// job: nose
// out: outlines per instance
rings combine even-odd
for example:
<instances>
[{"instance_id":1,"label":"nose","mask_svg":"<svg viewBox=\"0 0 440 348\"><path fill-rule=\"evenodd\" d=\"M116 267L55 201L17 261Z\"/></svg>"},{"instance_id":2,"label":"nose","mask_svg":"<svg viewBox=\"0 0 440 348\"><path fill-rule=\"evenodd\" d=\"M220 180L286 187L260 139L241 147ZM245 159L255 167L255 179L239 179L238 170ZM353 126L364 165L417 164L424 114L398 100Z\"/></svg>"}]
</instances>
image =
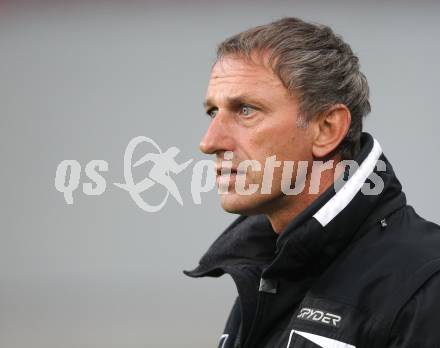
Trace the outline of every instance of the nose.
<instances>
[{"instance_id":1,"label":"nose","mask_svg":"<svg viewBox=\"0 0 440 348\"><path fill-rule=\"evenodd\" d=\"M211 122L211 123L200 143L200 149L203 153L208 154L214 154L220 151L233 151L232 130L227 119L228 115L218 112Z\"/></svg>"}]
</instances>

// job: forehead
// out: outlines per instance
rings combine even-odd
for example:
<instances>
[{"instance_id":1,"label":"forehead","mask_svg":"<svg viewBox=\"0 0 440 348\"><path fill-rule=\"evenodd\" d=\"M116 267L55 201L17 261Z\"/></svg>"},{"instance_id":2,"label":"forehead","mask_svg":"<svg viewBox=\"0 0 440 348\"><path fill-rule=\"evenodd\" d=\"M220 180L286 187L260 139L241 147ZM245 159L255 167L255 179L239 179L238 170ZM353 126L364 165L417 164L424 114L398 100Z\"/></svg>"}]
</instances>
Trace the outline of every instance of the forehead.
<instances>
[{"instance_id":1,"label":"forehead","mask_svg":"<svg viewBox=\"0 0 440 348\"><path fill-rule=\"evenodd\" d=\"M242 57L227 56L218 61L213 67L212 69L208 86L208 93L221 89L231 92L237 91L246 88L247 92L257 91L263 88L266 92L274 88L286 90L285 89L281 81L273 72L270 68L262 63L255 62L249 59L241 58Z\"/></svg>"}]
</instances>

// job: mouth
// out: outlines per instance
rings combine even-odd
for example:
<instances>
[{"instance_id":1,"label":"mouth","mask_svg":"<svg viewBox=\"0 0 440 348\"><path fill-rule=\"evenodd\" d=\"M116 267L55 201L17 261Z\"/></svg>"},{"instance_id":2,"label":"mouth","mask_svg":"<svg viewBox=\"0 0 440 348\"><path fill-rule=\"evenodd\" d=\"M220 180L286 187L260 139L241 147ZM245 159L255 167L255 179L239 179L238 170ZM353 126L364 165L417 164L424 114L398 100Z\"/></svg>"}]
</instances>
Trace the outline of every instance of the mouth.
<instances>
[{"instance_id":1,"label":"mouth","mask_svg":"<svg viewBox=\"0 0 440 348\"><path fill-rule=\"evenodd\" d=\"M216 182L219 188L221 188L229 193L233 191L233 188L239 178L242 180L246 180L246 171L240 171L236 168L216 168ZM222 192L225 193L227 192Z\"/></svg>"},{"instance_id":2,"label":"mouth","mask_svg":"<svg viewBox=\"0 0 440 348\"><path fill-rule=\"evenodd\" d=\"M246 174L246 171L240 171L236 168L224 168L218 167L217 166L216 171L217 176L229 176L227 175L233 176L238 175L242 175ZM223 174L222 172L223 170Z\"/></svg>"},{"instance_id":3,"label":"mouth","mask_svg":"<svg viewBox=\"0 0 440 348\"><path fill-rule=\"evenodd\" d=\"M230 174L230 175L238 173L237 172L237 170L233 168L216 168L216 172L217 176L226 175Z\"/></svg>"}]
</instances>

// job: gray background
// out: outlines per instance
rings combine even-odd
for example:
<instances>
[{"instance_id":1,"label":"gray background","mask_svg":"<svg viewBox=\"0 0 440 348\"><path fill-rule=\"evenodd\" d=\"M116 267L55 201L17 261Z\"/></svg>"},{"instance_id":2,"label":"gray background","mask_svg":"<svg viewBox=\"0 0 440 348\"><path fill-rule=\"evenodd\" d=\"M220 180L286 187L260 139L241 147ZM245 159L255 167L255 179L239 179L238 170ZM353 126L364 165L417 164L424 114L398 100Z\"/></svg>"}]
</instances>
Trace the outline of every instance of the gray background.
<instances>
[{"instance_id":1,"label":"gray background","mask_svg":"<svg viewBox=\"0 0 440 348\"><path fill-rule=\"evenodd\" d=\"M1 197L0 264L0 348L134 347L215 347L236 291L230 278L194 280L185 277L180 271L193 268L207 247L234 217L223 212L214 191L203 196L203 205L193 205L189 188L191 169L176 178L185 203L182 208L172 198L161 212L151 214L141 211L125 192L113 186L111 182L122 182L124 150L129 140L138 135L150 136L164 149L174 145L182 149L179 160L207 158L198 154L198 142L209 123L201 105L216 44L224 38L244 29L288 15L329 24L349 42L360 57L363 69L371 84L373 110L365 126L380 142L403 184L410 202L422 216L440 223L440 216L437 202L440 195L439 177L440 121L438 112L439 72L439 4L433 2L371 1L367 3L347 2L194 2L100 2L61 3L53 2L27 4L0 3L0 111ZM108 184L106 192L100 196L85 196L80 189L74 193L74 205L68 206L54 187L55 168L63 159L77 159L83 167L93 158L109 161L109 172L104 174Z\"/></svg>"}]
</instances>

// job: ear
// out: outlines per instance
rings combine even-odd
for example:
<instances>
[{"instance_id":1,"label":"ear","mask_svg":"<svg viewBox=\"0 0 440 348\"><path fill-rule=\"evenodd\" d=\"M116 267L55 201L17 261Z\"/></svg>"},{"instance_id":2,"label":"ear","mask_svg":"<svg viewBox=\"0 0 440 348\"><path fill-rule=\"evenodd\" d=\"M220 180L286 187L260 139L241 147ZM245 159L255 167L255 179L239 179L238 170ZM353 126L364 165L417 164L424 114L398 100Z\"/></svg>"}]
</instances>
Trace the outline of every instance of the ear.
<instances>
[{"instance_id":1,"label":"ear","mask_svg":"<svg viewBox=\"0 0 440 348\"><path fill-rule=\"evenodd\" d=\"M323 158L332 153L347 135L351 122L351 113L345 104L335 104L316 119L314 126L314 136L312 148L313 156L319 158Z\"/></svg>"}]
</instances>

